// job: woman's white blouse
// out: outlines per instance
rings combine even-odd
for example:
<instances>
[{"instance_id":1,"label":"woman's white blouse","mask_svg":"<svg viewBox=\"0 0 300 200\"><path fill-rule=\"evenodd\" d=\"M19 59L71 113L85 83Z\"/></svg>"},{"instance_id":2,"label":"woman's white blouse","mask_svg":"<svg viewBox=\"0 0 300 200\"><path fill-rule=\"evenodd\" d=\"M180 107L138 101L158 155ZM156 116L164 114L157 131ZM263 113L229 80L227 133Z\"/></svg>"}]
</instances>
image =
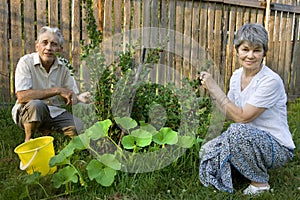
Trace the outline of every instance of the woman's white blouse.
<instances>
[{"instance_id":1,"label":"woman's white blouse","mask_svg":"<svg viewBox=\"0 0 300 200\"><path fill-rule=\"evenodd\" d=\"M253 126L262 130L268 131L279 143L285 146L290 149L294 149L295 147L289 128L287 120L287 112L286 105L287 99L283 82L279 75L274 72L268 67L264 65L260 71L255 75L247 87L243 90L241 90L241 78L243 70L242 67L236 70L233 74L230 80L230 88L228 94L228 98L238 106L242 108L245 104L249 104L255 106L255 107L266 108L264 112L254 120L248 124Z\"/></svg>"}]
</instances>

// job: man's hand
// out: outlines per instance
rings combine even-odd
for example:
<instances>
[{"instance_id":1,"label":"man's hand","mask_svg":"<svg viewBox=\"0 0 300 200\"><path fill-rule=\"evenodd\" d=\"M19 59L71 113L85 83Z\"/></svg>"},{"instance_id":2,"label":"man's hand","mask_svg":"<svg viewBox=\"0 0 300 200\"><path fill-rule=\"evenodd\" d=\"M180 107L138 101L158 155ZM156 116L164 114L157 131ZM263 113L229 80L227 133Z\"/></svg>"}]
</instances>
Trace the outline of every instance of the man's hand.
<instances>
[{"instance_id":1,"label":"man's hand","mask_svg":"<svg viewBox=\"0 0 300 200\"><path fill-rule=\"evenodd\" d=\"M90 103L91 101L91 96L90 92L84 92L80 94L77 96L77 98L78 100L83 103Z\"/></svg>"},{"instance_id":2,"label":"man's hand","mask_svg":"<svg viewBox=\"0 0 300 200\"><path fill-rule=\"evenodd\" d=\"M71 105L72 103L72 99L75 99L73 98L72 98L74 94L75 93L71 90L70 90L63 88L59 88L59 95L65 100L66 104L67 105ZM76 96L75 97L76 99Z\"/></svg>"}]
</instances>

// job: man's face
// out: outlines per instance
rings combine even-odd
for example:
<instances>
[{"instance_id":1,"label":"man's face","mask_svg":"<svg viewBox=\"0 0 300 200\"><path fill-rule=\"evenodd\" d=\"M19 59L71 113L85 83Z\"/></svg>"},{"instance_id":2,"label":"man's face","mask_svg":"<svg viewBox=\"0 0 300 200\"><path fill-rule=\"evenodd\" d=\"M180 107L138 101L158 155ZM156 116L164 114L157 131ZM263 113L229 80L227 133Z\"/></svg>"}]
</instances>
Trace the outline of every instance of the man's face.
<instances>
[{"instance_id":1,"label":"man's face","mask_svg":"<svg viewBox=\"0 0 300 200\"><path fill-rule=\"evenodd\" d=\"M57 35L50 33L49 33L46 32L41 35L40 34L40 39L36 44L36 50L38 53L42 63L44 64L42 65L46 64L51 66L54 62L56 58L56 53L60 51L61 49L61 47L59 43L59 38Z\"/></svg>"}]
</instances>

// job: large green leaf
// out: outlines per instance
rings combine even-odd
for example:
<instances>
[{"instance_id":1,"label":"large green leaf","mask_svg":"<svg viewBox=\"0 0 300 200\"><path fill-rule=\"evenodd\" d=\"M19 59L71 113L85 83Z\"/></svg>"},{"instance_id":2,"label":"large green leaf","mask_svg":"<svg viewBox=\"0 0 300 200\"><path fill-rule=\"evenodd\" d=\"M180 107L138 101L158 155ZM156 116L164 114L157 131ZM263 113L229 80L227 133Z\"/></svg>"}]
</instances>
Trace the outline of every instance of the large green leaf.
<instances>
[{"instance_id":1,"label":"large green leaf","mask_svg":"<svg viewBox=\"0 0 300 200\"><path fill-rule=\"evenodd\" d=\"M97 183L102 184L100 185L108 187L113 183L115 175L116 175L116 170L113 169L109 167L105 167L100 161L96 160L92 160L88 165L86 168L90 179L91 180L95 179Z\"/></svg>"},{"instance_id":2,"label":"large green leaf","mask_svg":"<svg viewBox=\"0 0 300 200\"><path fill-rule=\"evenodd\" d=\"M99 174L100 171L105 167L100 161L96 160L95 161L94 159L90 161L86 168L86 171L87 169L89 179L92 180L96 178Z\"/></svg>"},{"instance_id":3,"label":"large green leaf","mask_svg":"<svg viewBox=\"0 0 300 200\"><path fill-rule=\"evenodd\" d=\"M191 136L180 136L179 135L178 140L177 146L178 145L181 147L185 148L189 148L193 146L194 144L194 142L195 138Z\"/></svg>"},{"instance_id":4,"label":"large green leaf","mask_svg":"<svg viewBox=\"0 0 300 200\"><path fill-rule=\"evenodd\" d=\"M111 154L105 154L101 156L100 155L99 161L105 165L115 170L120 170L121 168L121 163L117 160L115 155Z\"/></svg>"},{"instance_id":5,"label":"large green leaf","mask_svg":"<svg viewBox=\"0 0 300 200\"><path fill-rule=\"evenodd\" d=\"M136 143L136 145L140 147L144 147L150 145L152 141L152 134L149 132L145 130L141 129L137 129L137 130L132 131L131 135L134 136Z\"/></svg>"},{"instance_id":6,"label":"large green leaf","mask_svg":"<svg viewBox=\"0 0 300 200\"><path fill-rule=\"evenodd\" d=\"M135 137L131 135L127 135L123 137L122 140L122 144L125 149L134 149L135 145Z\"/></svg>"},{"instance_id":7,"label":"large green leaf","mask_svg":"<svg viewBox=\"0 0 300 200\"><path fill-rule=\"evenodd\" d=\"M104 168L104 169L100 171L98 178L97 176L96 179L97 183L102 184L100 185L105 186L107 187L111 186L114 181L114 178L116 174L116 171L115 170L108 167Z\"/></svg>"},{"instance_id":8,"label":"large green leaf","mask_svg":"<svg viewBox=\"0 0 300 200\"><path fill-rule=\"evenodd\" d=\"M59 188L61 185L66 184L69 182L77 183L78 181L77 171L73 168L69 166L66 167L60 170L52 176L52 181L54 185L55 188Z\"/></svg>"},{"instance_id":9,"label":"large green leaf","mask_svg":"<svg viewBox=\"0 0 300 200\"><path fill-rule=\"evenodd\" d=\"M157 134L156 133L153 137L153 141L160 145L167 144L171 144L169 145L176 144L178 141L178 133L174 131L171 128L165 127L161 129L160 130Z\"/></svg>"},{"instance_id":10,"label":"large green leaf","mask_svg":"<svg viewBox=\"0 0 300 200\"><path fill-rule=\"evenodd\" d=\"M73 154L75 150L82 150L86 148L84 144L83 145L83 140L78 136L77 136L73 138L66 147L65 146L63 150L61 150L59 154L51 158L49 163L51 167L55 166L56 165L64 165L69 163L69 157Z\"/></svg>"},{"instance_id":11,"label":"large green leaf","mask_svg":"<svg viewBox=\"0 0 300 200\"><path fill-rule=\"evenodd\" d=\"M131 118L129 117L125 117L119 118L121 117L115 117L115 119L116 123L122 127L123 128L127 130L129 130L136 127L137 126L137 122Z\"/></svg>"},{"instance_id":12,"label":"large green leaf","mask_svg":"<svg viewBox=\"0 0 300 200\"><path fill-rule=\"evenodd\" d=\"M140 127L140 129L147 131L153 135L155 135L157 132L156 128L153 126L149 124L147 124L145 125Z\"/></svg>"},{"instance_id":13,"label":"large green leaf","mask_svg":"<svg viewBox=\"0 0 300 200\"><path fill-rule=\"evenodd\" d=\"M85 131L85 135L86 133L90 139L95 140L96 140L103 137L108 136L108 131L112 123L110 119L105 119L107 120L96 122L95 124Z\"/></svg>"}]
</instances>

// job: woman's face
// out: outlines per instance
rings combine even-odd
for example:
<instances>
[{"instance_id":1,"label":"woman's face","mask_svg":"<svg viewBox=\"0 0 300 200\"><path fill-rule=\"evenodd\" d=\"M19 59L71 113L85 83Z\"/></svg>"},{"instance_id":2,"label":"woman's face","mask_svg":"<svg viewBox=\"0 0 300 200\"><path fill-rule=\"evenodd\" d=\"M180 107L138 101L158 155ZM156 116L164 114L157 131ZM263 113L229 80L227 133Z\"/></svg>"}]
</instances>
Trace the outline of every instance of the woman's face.
<instances>
[{"instance_id":1,"label":"woman's face","mask_svg":"<svg viewBox=\"0 0 300 200\"><path fill-rule=\"evenodd\" d=\"M265 54L264 50L262 46L257 44L254 45L246 41L245 40L238 48L238 53L237 51L238 60L241 66L245 68L244 69L254 70L260 68Z\"/></svg>"}]
</instances>

